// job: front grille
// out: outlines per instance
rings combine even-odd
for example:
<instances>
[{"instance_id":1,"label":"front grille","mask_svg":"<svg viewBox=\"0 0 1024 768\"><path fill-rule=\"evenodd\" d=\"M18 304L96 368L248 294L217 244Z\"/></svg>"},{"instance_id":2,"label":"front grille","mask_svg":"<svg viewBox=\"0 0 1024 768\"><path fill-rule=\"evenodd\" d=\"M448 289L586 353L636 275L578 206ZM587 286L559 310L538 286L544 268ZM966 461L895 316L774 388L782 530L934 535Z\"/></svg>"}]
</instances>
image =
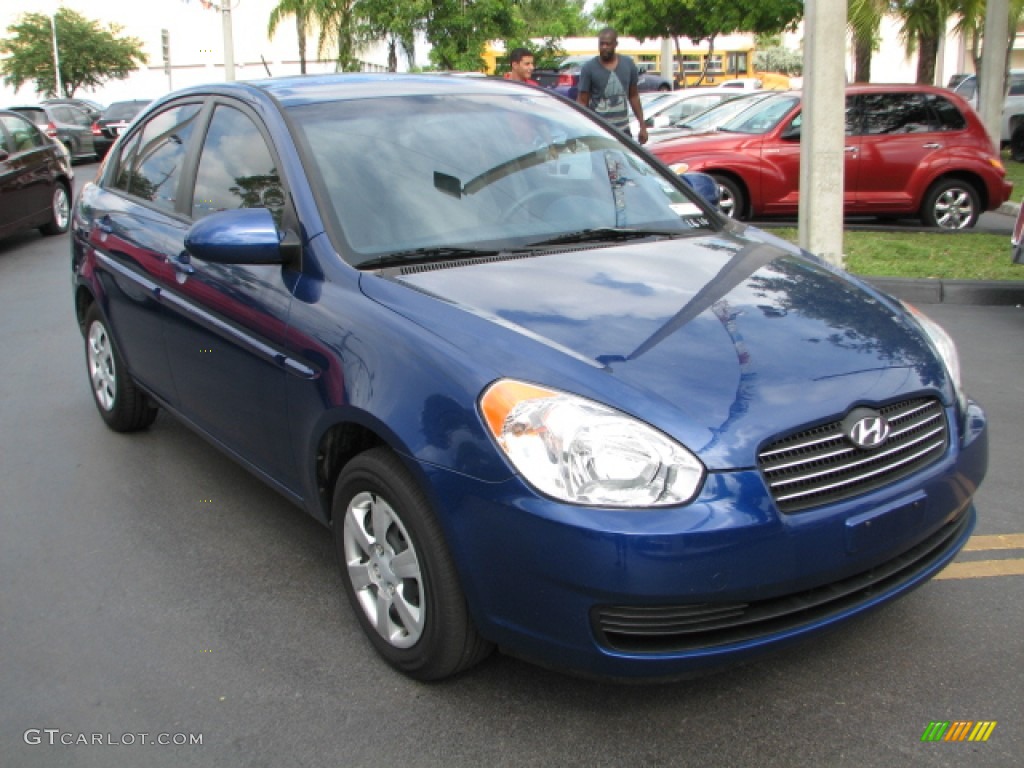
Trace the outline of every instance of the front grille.
<instances>
[{"instance_id":1,"label":"front grille","mask_svg":"<svg viewBox=\"0 0 1024 768\"><path fill-rule=\"evenodd\" d=\"M892 431L882 447L868 450L857 447L845 436L841 420L803 431L768 445L758 454L759 467L781 512L790 513L849 498L886 485L929 465L944 455L948 441L948 429L942 404L933 398L917 398L882 407L877 410L888 420Z\"/></svg>"},{"instance_id":2,"label":"front grille","mask_svg":"<svg viewBox=\"0 0 1024 768\"><path fill-rule=\"evenodd\" d=\"M846 579L802 592L768 600L714 604L710 603L666 606L598 606L591 610L592 629L603 646L619 651L637 653L665 653L701 650L763 638L823 622L852 610L883 595L899 592L923 573L956 554L973 520L966 505L957 517L916 546L880 566Z\"/></svg>"}]
</instances>

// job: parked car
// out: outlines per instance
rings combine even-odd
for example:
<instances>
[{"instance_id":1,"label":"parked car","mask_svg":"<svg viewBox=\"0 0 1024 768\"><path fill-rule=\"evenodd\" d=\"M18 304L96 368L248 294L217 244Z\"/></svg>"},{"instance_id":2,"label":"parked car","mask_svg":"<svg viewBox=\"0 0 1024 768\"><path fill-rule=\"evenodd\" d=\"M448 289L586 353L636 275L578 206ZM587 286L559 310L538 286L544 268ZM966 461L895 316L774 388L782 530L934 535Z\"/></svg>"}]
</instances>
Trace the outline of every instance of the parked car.
<instances>
[{"instance_id":1,"label":"parked car","mask_svg":"<svg viewBox=\"0 0 1024 768\"><path fill-rule=\"evenodd\" d=\"M89 116L91 120L97 119L105 109L103 105L93 100L78 98L49 98L40 103L48 105L69 104L77 107L85 111Z\"/></svg>"},{"instance_id":2,"label":"parked car","mask_svg":"<svg viewBox=\"0 0 1024 768\"><path fill-rule=\"evenodd\" d=\"M1024 205L1020 205L1018 209L1016 218L1011 238L1011 259L1013 263L1024 265Z\"/></svg>"},{"instance_id":3,"label":"parked car","mask_svg":"<svg viewBox=\"0 0 1024 768\"><path fill-rule=\"evenodd\" d=\"M48 136L61 142L66 148L73 162L96 159L96 153L93 136L91 131L92 121L84 110L72 104L39 104L41 105L15 106L9 108L23 115L42 129Z\"/></svg>"},{"instance_id":4,"label":"parked car","mask_svg":"<svg viewBox=\"0 0 1024 768\"><path fill-rule=\"evenodd\" d=\"M102 159L116 139L128 126L134 118L151 100L146 99L113 102L92 125L91 129L94 139L95 147L97 156Z\"/></svg>"},{"instance_id":5,"label":"parked car","mask_svg":"<svg viewBox=\"0 0 1024 768\"><path fill-rule=\"evenodd\" d=\"M673 88L673 84L671 80L662 76L659 72L651 67L642 65L638 65L639 74L637 87L639 92L670 92Z\"/></svg>"},{"instance_id":6,"label":"parked car","mask_svg":"<svg viewBox=\"0 0 1024 768\"><path fill-rule=\"evenodd\" d=\"M667 127L672 123L694 116L724 101L735 98L741 94L734 89L700 88L690 88L669 93L665 93L664 97L642 107L647 130ZM630 121L630 128L633 135L638 133L639 124L635 117Z\"/></svg>"},{"instance_id":7,"label":"parked car","mask_svg":"<svg viewBox=\"0 0 1024 768\"><path fill-rule=\"evenodd\" d=\"M38 228L44 235L56 235L66 232L69 226L73 175L68 157L62 145L51 140L35 125L19 113L0 109L0 238L28 229Z\"/></svg>"},{"instance_id":8,"label":"parked car","mask_svg":"<svg viewBox=\"0 0 1024 768\"><path fill-rule=\"evenodd\" d=\"M982 211L995 209L1008 199L1013 184L1007 180L1002 162L977 114L961 99L944 88L915 85L858 85L847 87L844 209L847 215L920 216L927 226L956 230L973 227ZM685 136L652 144L651 151L663 161L688 170L708 173L717 179L722 189L722 210L735 217L789 215L797 213L800 171L801 99L799 92L780 92L767 97L719 127L714 133Z\"/></svg>"},{"instance_id":9,"label":"parked car","mask_svg":"<svg viewBox=\"0 0 1024 768\"><path fill-rule=\"evenodd\" d=\"M696 114L684 116L671 120L667 126L648 129L648 143L651 144L688 135L710 133L742 112L776 91L729 91L733 97L722 101Z\"/></svg>"},{"instance_id":10,"label":"parked car","mask_svg":"<svg viewBox=\"0 0 1024 768\"><path fill-rule=\"evenodd\" d=\"M532 75L533 79L542 87L549 88L572 100L576 100L577 96L581 69L583 64L593 58L593 56L570 56L561 60L556 68L534 68Z\"/></svg>"},{"instance_id":11,"label":"parked car","mask_svg":"<svg viewBox=\"0 0 1024 768\"><path fill-rule=\"evenodd\" d=\"M758 90L763 87L763 83L760 78L748 77L743 77L726 80L721 80L717 85L721 88L726 88L742 90Z\"/></svg>"},{"instance_id":12,"label":"parked car","mask_svg":"<svg viewBox=\"0 0 1024 768\"><path fill-rule=\"evenodd\" d=\"M1024 158L1024 69L1013 69L1007 75L1007 91L1002 107L1000 126L1000 146L1010 145L1014 146L1014 132L1021 127L1021 136L1015 144L1022 149L1014 150L1015 159ZM978 84L976 75L972 74L963 77L952 89L976 109L978 105Z\"/></svg>"},{"instance_id":13,"label":"parked car","mask_svg":"<svg viewBox=\"0 0 1024 768\"><path fill-rule=\"evenodd\" d=\"M663 165L586 111L550 93L497 79L345 74L192 87L156 100L129 127L75 207L72 229L73 304L84 339L88 377L99 416L114 431L143 430L165 409L333 530L344 590L370 643L392 666L417 679L443 679L481 661L494 646L557 668L613 677L644 678L689 674L748 659L842 623L922 585L957 555L976 524L972 497L987 469L985 413L962 393L955 347L943 331L916 311L781 240L718 215Z\"/></svg>"}]
</instances>

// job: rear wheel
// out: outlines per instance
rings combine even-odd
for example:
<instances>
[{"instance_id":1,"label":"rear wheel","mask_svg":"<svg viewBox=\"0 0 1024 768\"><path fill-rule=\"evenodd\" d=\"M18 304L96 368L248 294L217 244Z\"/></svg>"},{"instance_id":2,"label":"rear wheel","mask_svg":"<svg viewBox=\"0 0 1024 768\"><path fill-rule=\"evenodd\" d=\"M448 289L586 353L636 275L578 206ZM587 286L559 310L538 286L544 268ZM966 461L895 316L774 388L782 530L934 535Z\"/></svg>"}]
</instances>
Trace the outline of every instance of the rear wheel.
<instances>
[{"instance_id":1,"label":"rear wheel","mask_svg":"<svg viewBox=\"0 0 1024 768\"><path fill-rule=\"evenodd\" d=\"M745 194L739 184L730 177L717 174L710 174L719 187L719 210L728 217L736 219L745 219L746 205Z\"/></svg>"},{"instance_id":2,"label":"rear wheel","mask_svg":"<svg viewBox=\"0 0 1024 768\"><path fill-rule=\"evenodd\" d=\"M70 220L70 195L63 183L57 182L54 186L51 198L50 219L47 223L39 228L42 234L46 236L58 235L67 232Z\"/></svg>"},{"instance_id":3,"label":"rear wheel","mask_svg":"<svg viewBox=\"0 0 1024 768\"><path fill-rule=\"evenodd\" d=\"M88 370L94 401L103 420L113 431L130 432L144 429L151 425L157 416L158 409L128 374L104 319L94 303L85 314L85 343Z\"/></svg>"},{"instance_id":4,"label":"rear wheel","mask_svg":"<svg viewBox=\"0 0 1024 768\"><path fill-rule=\"evenodd\" d=\"M1010 141L1010 150L1011 158L1017 162L1024 162L1024 120L1014 128Z\"/></svg>"},{"instance_id":5,"label":"rear wheel","mask_svg":"<svg viewBox=\"0 0 1024 768\"><path fill-rule=\"evenodd\" d=\"M332 509L332 524L345 590L365 633L380 655L398 670L418 680L436 680L461 672L483 659L493 647L476 633L454 565L437 522L425 496L401 461L388 448L375 448L358 455L345 466L336 484Z\"/></svg>"},{"instance_id":6,"label":"rear wheel","mask_svg":"<svg viewBox=\"0 0 1024 768\"><path fill-rule=\"evenodd\" d=\"M944 179L936 182L929 191L925 198L921 213L922 220L928 226L951 230L963 230L974 226L980 214L980 197L972 184L960 179Z\"/></svg>"}]
</instances>

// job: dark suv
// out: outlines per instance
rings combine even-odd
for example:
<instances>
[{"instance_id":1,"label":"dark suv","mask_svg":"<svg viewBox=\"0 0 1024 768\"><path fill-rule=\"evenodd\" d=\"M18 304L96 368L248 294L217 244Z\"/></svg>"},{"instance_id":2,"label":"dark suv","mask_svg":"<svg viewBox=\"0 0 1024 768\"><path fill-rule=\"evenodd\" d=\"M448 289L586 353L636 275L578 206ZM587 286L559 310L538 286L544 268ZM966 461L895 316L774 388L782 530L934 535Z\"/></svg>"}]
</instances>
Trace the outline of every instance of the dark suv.
<instances>
[{"instance_id":1,"label":"dark suv","mask_svg":"<svg viewBox=\"0 0 1024 768\"><path fill-rule=\"evenodd\" d=\"M846 88L846 126L844 182L844 210L847 215L919 216L929 226L955 230L973 227L982 211L995 209L1008 199L1012 188L997 151L975 111L958 96L943 88L919 85L857 85ZM798 211L800 171L801 93L792 91L771 95L718 127L714 132L684 136L652 145L651 151L664 162L714 176L721 188L721 210L736 218L795 215Z\"/></svg>"},{"instance_id":2,"label":"dark suv","mask_svg":"<svg viewBox=\"0 0 1024 768\"><path fill-rule=\"evenodd\" d=\"M48 136L63 143L67 149L72 161L88 161L97 157L91 128L92 122L86 110L71 104L58 103L11 107L11 110L22 114L42 129Z\"/></svg>"}]
</instances>

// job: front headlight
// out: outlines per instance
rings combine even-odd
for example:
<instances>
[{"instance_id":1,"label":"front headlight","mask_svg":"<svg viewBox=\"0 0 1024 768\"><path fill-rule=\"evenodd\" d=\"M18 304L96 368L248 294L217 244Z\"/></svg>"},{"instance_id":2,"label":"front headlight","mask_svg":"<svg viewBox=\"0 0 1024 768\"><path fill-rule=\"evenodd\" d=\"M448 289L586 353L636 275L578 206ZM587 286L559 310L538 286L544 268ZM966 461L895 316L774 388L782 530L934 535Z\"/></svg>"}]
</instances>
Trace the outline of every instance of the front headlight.
<instances>
[{"instance_id":1,"label":"front headlight","mask_svg":"<svg viewBox=\"0 0 1024 768\"><path fill-rule=\"evenodd\" d=\"M959 358L954 341L944 329L911 304L901 301L902 306L909 312L932 343L943 362L954 386L956 399L961 407L962 413L965 403L965 399L962 388Z\"/></svg>"},{"instance_id":2,"label":"front headlight","mask_svg":"<svg viewBox=\"0 0 1024 768\"><path fill-rule=\"evenodd\" d=\"M480 411L496 441L522 476L544 494L570 503L599 506L640 507L677 505L693 499L704 478L704 467L694 455L674 441L640 421L598 403L577 396L513 380L499 380L482 393Z\"/></svg>"}]
</instances>

